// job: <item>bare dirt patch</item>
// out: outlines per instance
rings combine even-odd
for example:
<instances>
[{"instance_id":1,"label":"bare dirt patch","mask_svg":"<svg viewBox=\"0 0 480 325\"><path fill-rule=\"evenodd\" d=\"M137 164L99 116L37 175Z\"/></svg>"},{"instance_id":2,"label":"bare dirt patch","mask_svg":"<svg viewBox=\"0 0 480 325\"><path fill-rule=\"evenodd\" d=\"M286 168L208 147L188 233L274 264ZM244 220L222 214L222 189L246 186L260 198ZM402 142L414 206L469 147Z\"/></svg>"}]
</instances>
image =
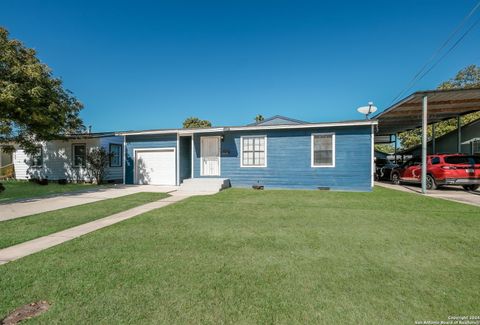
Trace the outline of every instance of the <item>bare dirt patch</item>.
<instances>
[{"instance_id":1,"label":"bare dirt patch","mask_svg":"<svg viewBox=\"0 0 480 325\"><path fill-rule=\"evenodd\" d=\"M37 301L20 307L15 310L2 320L1 325L14 325L19 323L24 320L29 319L41 315L49 309L50 305L47 301Z\"/></svg>"}]
</instances>

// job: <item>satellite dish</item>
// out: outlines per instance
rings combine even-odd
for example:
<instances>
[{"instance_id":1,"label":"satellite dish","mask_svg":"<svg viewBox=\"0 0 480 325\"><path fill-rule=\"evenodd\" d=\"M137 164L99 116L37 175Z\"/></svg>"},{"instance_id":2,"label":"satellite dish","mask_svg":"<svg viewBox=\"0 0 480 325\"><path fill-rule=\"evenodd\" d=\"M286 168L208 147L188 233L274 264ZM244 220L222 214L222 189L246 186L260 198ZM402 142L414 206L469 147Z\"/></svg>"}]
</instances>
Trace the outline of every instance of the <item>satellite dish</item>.
<instances>
[{"instance_id":1,"label":"satellite dish","mask_svg":"<svg viewBox=\"0 0 480 325\"><path fill-rule=\"evenodd\" d=\"M358 108L357 109L358 112L364 115L368 120L368 116L373 113L377 111L377 107L375 106L373 106L373 102L369 102L368 105L369 106L362 106Z\"/></svg>"}]
</instances>

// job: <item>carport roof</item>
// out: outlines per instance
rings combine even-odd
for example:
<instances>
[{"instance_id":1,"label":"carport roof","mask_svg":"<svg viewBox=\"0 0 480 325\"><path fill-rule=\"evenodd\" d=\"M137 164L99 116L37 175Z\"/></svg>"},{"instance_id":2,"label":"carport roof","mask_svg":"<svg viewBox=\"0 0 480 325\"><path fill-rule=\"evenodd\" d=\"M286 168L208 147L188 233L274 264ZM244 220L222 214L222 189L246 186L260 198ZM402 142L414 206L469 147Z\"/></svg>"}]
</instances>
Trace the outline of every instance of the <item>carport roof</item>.
<instances>
[{"instance_id":1,"label":"carport roof","mask_svg":"<svg viewBox=\"0 0 480 325\"><path fill-rule=\"evenodd\" d=\"M421 127L422 123L422 98L427 95L428 103L428 122L429 124L452 118L480 110L480 88L472 88L470 89L438 90L419 91L414 93L398 102L374 117L379 122L377 135L389 135Z\"/></svg>"}]
</instances>

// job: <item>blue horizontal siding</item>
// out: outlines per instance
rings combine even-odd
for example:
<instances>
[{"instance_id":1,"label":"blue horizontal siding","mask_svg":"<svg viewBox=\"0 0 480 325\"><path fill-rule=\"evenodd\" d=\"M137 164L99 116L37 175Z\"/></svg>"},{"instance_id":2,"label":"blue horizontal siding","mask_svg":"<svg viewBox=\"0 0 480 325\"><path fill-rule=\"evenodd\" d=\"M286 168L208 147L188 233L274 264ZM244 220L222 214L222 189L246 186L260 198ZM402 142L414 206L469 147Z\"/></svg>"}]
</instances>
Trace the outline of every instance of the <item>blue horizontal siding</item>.
<instances>
[{"instance_id":1,"label":"blue horizontal siding","mask_svg":"<svg viewBox=\"0 0 480 325\"><path fill-rule=\"evenodd\" d=\"M126 153L125 176L125 184L134 184L134 156L133 149L150 148L177 148L177 137L176 132L175 134L151 135L130 135L126 136Z\"/></svg>"},{"instance_id":2,"label":"blue horizontal siding","mask_svg":"<svg viewBox=\"0 0 480 325\"><path fill-rule=\"evenodd\" d=\"M319 187L328 187L335 190L371 191L371 126L357 126L355 127L342 127L314 129L251 131L240 131L223 134L221 164L221 177L229 178L233 187L249 187L254 184L261 184L268 188L286 188L313 189ZM240 137L250 135L267 135L267 168L256 168L240 167ZM311 133L327 133L334 132L336 136L336 148L335 167L329 168L311 168ZM194 138L194 177L200 177L200 140L201 134L196 134ZM214 134L203 134L206 136Z\"/></svg>"}]
</instances>

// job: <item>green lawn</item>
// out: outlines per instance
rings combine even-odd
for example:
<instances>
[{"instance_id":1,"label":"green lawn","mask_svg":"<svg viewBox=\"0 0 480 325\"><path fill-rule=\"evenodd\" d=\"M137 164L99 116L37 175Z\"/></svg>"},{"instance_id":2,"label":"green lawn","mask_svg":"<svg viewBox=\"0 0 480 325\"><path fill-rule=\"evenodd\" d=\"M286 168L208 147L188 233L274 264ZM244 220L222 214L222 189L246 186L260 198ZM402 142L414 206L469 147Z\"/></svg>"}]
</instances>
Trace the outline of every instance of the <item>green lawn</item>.
<instances>
[{"instance_id":1,"label":"green lawn","mask_svg":"<svg viewBox=\"0 0 480 325\"><path fill-rule=\"evenodd\" d=\"M21 218L4 221L0 221L0 249L32 239L50 234L101 218L141 205L151 202L159 200L168 196L168 194L162 193L137 193L121 197L77 206L38 214Z\"/></svg>"},{"instance_id":2,"label":"green lawn","mask_svg":"<svg viewBox=\"0 0 480 325\"><path fill-rule=\"evenodd\" d=\"M71 183L63 185L59 185L58 183L50 183L47 185L40 185L33 182L23 181L0 181L5 187L5 191L0 192L0 204L13 200L41 197L56 194L92 189L98 187L97 185L87 184L77 184Z\"/></svg>"},{"instance_id":3,"label":"green lawn","mask_svg":"<svg viewBox=\"0 0 480 325\"><path fill-rule=\"evenodd\" d=\"M414 324L414 320L447 320L448 315L478 315L480 296L480 208L376 187L374 193L350 193L315 191L260 191L231 189L210 197L195 197L123 222L20 260L0 266L0 315L6 314L20 305L39 300L47 300L52 303L51 309L31 323L108 324L217 324L221 323L340 324Z\"/></svg>"}]
</instances>

